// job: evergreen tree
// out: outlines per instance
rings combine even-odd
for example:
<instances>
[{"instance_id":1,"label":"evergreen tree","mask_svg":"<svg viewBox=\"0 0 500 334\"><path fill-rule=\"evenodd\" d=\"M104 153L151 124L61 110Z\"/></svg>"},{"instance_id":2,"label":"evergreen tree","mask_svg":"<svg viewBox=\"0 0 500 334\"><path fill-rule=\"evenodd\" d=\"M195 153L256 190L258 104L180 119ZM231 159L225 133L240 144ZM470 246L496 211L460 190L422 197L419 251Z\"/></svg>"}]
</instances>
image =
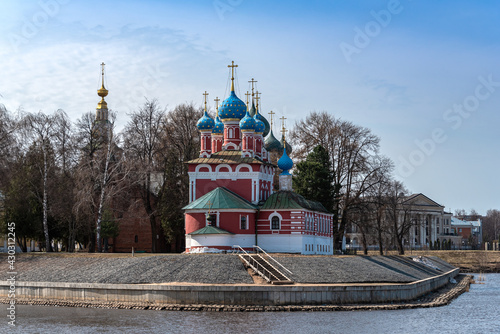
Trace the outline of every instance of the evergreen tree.
<instances>
[{"instance_id":1,"label":"evergreen tree","mask_svg":"<svg viewBox=\"0 0 500 334\"><path fill-rule=\"evenodd\" d=\"M324 207L330 211L333 211L334 187L333 183L334 181L333 172L331 167L330 158L328 153L322 145L317 145L304 161L299 162L296 166L296 171L293 180L293 186L295 191L309 200L319 201Z\"/></svg>"}]
</instances>

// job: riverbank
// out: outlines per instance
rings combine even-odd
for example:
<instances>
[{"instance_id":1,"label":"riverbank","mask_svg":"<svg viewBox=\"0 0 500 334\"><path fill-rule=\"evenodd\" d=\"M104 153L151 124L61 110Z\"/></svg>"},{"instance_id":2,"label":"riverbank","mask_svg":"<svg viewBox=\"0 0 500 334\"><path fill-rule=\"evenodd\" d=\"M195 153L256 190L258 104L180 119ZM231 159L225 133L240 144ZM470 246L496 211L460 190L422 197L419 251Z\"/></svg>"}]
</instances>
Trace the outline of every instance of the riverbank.
<instances>
[{"instance_id":1,"label":"riverbank","mask_svg":"<svg viewBox=\"0 0 500 334\"><path fill-rule=\"evenodd\" d=\"M411 251L407 250L404 256L435 256L460 269L461 273L500 273L500 251L468 250L427 250ZM378 255L378 251L369 251L369 255ZM398 253L394 251L389 251L388 255L395 255Z\"/></svg>"},{"instance_id":2,"label":"riverbank","mask_svg":"<svg viewBox=\"0 0 500 334\"><path fill-rule=\"evenodd\" d=\"M168 305L156 303L134 302L114 302L58 300L54 299L20 298L16 299L16 304L25 305L74 307L93 308L118 309L154 310L177 311L200 311L223 312L292 312L309 311L313 312L336 311L388 310L438 307L447 305L453 300L468 290L473 278L471 275L460 274L456 276L456 283L450 283L413 301L372 304L358 304L344 305L340 304L318 305L270 305L266 306L262 305L224 305L216 304L212 305L182 304L172 304ZM6 298L0 298L0 303L8 304L10 300Z\"/></svg>"},{"instance_id":3,"label":"riverbank","mask_svg":"<svg viewBox=\"0 0 500 334\"><path fill-rule=\"evenodd\" d=\"M246 269L238 256L231 254L174 254L137 257L93 256L69 256L21 254L16 256L15 296L20 301L35 301L39 303L58 303L77 306L94 305L104 307L186 309L197 308L201 310L219 308L238 311L241 307L251 310L284 310L288 307L304 310L312 307L321 311L326 304L330 310L351 309L366 309L366 305L381 305L390 303L399 307L422 307L420 303L408 302L418 300L448 284L458 273L459 269L435 257L428 257L426 261L414 261L410 258L397 256L304 256L276 254L275 258L291 271L292 285L273 285L252 279L251 270ZM13 282L8 275L7 261L1 261L0 269L0 298L6 298L13 287ZM425 302L437 306L442 302L447 303L448 297Z\"/></svg>"}]
</instances>

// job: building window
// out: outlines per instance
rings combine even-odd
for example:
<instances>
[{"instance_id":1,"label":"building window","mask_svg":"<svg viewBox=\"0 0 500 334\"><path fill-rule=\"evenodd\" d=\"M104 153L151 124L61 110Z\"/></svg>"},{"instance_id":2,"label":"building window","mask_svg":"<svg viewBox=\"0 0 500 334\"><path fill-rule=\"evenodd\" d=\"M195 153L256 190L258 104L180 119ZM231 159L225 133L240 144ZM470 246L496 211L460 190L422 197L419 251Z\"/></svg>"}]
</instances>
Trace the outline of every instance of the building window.
<instances>
[{"instance_id":1,"label":"building window","mask_svg":"<svg viewBox=\"0 0 500 334\"><path fill-rule=\"evenodd\" d=\"M247 217L245 216L241 216L240 219L240 229L242 230L246 230L248 228L247 225Z\"/></svg>"},{"instance_id":2,"label":"building window","mask_svg":"<svg viewBox=\"0 0 500 334\"><path fill-rule=\"evenodd\" d=\"M436 229L436 233L439 234L439 226L437 226Z\"/></svg>"},{"instance_id":3,"label":"building window","mask_svg":"<svg viewBox=\"0 0 500 334\"><path fill-rule=\"evenodd\" d=\"M279 230L280 228L280 222L279 217L275 216L273 218L272 216L271 225L271 229L274 230Z\"/></svg>"},{"instance_id":4,"label":"building window","mask_svg":"<svg viewBox=\"0 0 500 334\"><path fill-rule=\"evenodd\" d=\"M134 239L135 243L138 243L138 234L137 236L136 234Z\"/></svg>"}]
</instances>

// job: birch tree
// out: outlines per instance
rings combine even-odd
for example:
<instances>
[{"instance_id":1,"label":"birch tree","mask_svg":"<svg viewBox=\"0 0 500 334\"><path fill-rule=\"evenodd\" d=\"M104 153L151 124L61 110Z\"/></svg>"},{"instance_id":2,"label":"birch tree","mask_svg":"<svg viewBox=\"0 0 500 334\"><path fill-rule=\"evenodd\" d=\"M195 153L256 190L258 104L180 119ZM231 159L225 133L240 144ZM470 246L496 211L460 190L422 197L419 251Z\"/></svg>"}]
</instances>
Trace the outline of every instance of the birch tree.
<instances>
[{"instance_id":1,"label":"birch tree","mask_svg":"<svg viewBox=\"0 0 500 334\"><path fill-rule=\"evenodd\" d=\"M57 114L47 115L41 112L33 114L29 113L24 117L23 121L25 137L26 142L31 144L33 148L40 152L42 157L41 161L37 163L37 167L42 179L42 189L40 198L42 206L43 217L42 221L44 234L46 251L50 252L52 251L51 242L49 234L48 217L48 213L49 209L48 205L48 187L49 181L48 176L51 168L53 168L53 162L51 159L50 155L54 154L53 139L54 141Z\"/></svg>"},{"instance_id":2,"label":"birch tree","mask_svg":"<svg viewBox=\"0 0 500 334\"><path fill-rule=\"evenodd\" d=\"M73 209L79 221L86 220L92 223L87 226L89 235L89 252L95 252L95 244L97 240L97 251L102 252L102 237L101 233L103 214L106 207L111 208L114 200L122 198L128 189L130 174L122 151L119 146L119 136L114 133L114 121L117 115L111 112L108 117L112 120L105 124L96 123L91 113L84 114L77 122L77 129L80 146L81 155L77 170L75 191L77 200Z\"/></svg>"}]
</instances>

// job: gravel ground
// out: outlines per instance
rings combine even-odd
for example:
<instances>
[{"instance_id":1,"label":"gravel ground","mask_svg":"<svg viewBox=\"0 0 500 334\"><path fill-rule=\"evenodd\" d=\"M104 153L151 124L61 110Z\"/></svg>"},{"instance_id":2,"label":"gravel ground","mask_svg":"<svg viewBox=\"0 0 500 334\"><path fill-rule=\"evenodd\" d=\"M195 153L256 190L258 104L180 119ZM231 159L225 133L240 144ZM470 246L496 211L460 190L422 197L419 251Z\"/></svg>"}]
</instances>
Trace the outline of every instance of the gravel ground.
<instances>
[{"instance_id":1,"label":"gravel ground","mask_svg":"<svg viewBox=\"0 0 500 334\"><path fill-rule=\"evenodd\" d=\"M450 270L451 266L441 271L433 270L428 267L416 262L411 261L406 261L398 257L372 256L338 257L316 256L298 256L294 257L288 256L275 256L276 259L292 272L291 279L300 283L407 283L437 275ZM437 267L444 267L440 263Z\"/></svg>"},{"instance_id":2,"label":"gravel ground","mask_svg":"<svg viewBox=\"0 0 500 334\"><path fill-rule=\"evenodd\" d=\"M190 283L249 284L254 282L237 256L226 254L176 254L136 257L125 257L37 255L23 254L16 256L15 270L17 271L17 281L61 282L96 283L153 283L186 282ZM343 257L276 255L275 258L293 273L290 278L298 283L406 283L437 275L455 268L437 258L431 258L440 270L436 270L406 258L390 256L355 256ZM9 271L6 257L0 257L0 280L5 280Z\"/></svg>"},{"instance_id":3,"label":"gravel ground","mask_svg":"<svg viewBox=\"0 0 500 334\"><path fill-rule=\"evenodd\" d=\"M190 255L177 254L142 257L128 257L124 258L102 257L74 257L30 255L17 255L15 266L18 281L62 282L93 283L112 283L119 284L181 282L200 283L220 283L224 284L241 283L253 283L252 279L237 256L212 254L198 254ZM0 264L0 280L6 280L8 271L7 257Z\"/></svg>"}]
</instances>

